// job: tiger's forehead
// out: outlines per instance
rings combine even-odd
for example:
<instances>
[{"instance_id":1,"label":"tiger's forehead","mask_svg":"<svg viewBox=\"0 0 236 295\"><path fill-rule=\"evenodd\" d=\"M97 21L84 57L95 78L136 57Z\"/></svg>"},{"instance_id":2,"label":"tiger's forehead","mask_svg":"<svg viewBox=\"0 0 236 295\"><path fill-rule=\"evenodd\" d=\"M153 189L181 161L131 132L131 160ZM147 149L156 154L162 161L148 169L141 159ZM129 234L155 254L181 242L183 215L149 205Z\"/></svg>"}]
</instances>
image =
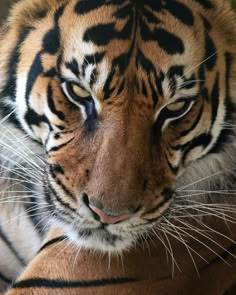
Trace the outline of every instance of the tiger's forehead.
<instances>
[{"instance_id":1,"label":"tiger's forehead","mask_svg":"<svg viewBox=\"0 0 236 295\"><path fill-rule=\"evenodd\" d=\"M107 81L117 87L124 83L124 77L132 81L141 79L153 72L159 75L165 75L170 72L173 64L181 67L191 75L191 69L204 59L204 51L203 46L197 46L197 40L202 37L199 28L204 24L184 2L178 2L152 1L99 1L95 2L89 1L81 1L71 2L65 9L63 16L60 20L62 24L61 37L63 44L63 56L64 64L62 68L62 74L70 79L74 79L76 75L86 87L96 88L96 92L105 88ZM106 87L114 88L110 84ZM108 90L106 95L111 95ZM71 20L68 25L68 17Z\"/></svg>"}]
</instances>

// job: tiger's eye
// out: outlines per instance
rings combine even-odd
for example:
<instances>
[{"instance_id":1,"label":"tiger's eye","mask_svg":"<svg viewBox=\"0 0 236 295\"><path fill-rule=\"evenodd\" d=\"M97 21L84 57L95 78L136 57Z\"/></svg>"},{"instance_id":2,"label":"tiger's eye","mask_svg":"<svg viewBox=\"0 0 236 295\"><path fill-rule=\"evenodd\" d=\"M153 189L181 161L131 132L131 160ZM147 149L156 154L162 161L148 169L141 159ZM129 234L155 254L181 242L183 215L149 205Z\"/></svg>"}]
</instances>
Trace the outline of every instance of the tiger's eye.
<instances>
[{"instance_id":1,"label":"tiger's eye","mask_svg":"<svg viewBox=\"0 0 236 295\"><path fill-rule=\"evenodd\" d=\"M179 102L170 104L166 107L167 109L168 110L173 112L182 110L186 105L186 102L184 101Z\"/></svg>"},{"instance_id":2,"label":"tiger's eye","mask_svg":"<svg viewBox=\"0 0 236 295\"><path fill-rule=\"evenodd\" d=\"M70 86L72 93L76 96L82 98L86 98L90 96L90 93L79 86L77 84L71 83Z\"/></svg>"}]
</instances>

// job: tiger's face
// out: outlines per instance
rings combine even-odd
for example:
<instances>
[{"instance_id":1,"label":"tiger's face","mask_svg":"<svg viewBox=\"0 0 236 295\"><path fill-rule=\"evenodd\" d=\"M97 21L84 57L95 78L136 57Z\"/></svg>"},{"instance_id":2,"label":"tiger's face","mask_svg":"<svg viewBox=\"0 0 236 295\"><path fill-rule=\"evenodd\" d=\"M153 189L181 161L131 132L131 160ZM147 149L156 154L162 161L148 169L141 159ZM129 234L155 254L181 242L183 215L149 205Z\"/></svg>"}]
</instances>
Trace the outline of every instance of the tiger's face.
<instances>
[{"instance_id":1,"label":"tiger's face","mask_svg":"<svg viewBox=\"0 0 236 295\"><path fill-rule=\"evenodd\" d=\"M78 245L110 252L123 250L132 245L139 236L153 227L171 210L171 206L175 201L175 191L182 174L187 173L190 163L197 163L198 159L210 154L217 145L228 113L230 63L232 46L226 42L220 27L227 25L217 15L219 9L225 9L216 1L124 1L52 1L48 4L34 0L37 8L46 6L38 18L30 20L31 25L13 24L8 35L18 34L16 45L10 56L17 59L15 91L10 103L16 110L16 120L28 134L42 143L46 154L47 164L44 180L46 201L54 206L54 219L64 227ZM35 7L27 8L28 0L19 5L18 14L25 12L22 17L30 13Z\"/></svg>"}]
</instances>

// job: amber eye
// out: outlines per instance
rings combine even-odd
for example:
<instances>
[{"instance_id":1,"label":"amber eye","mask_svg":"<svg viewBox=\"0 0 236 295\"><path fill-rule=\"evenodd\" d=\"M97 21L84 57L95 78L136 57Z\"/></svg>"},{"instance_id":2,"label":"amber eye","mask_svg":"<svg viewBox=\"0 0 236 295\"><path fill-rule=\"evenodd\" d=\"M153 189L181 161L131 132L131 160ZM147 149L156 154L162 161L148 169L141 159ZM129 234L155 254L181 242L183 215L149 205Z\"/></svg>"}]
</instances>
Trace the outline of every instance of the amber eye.
<instances>
[{"instance_id":1,"label":"amber eye","mask_svg":"<svg viewBox=\"0 0 236 295\"><path fill-rule=\"evenodd\" d=\"M170 104L166 106L166 109L172 112L178 112L185 109L187 105L188 106L189 105L188 102L184 101L180 101L182 102L178 102Z\"/></svg>"},{"instance_id":2,"label":"amber eye","mask_svg":"<svg viewBox=\"0 0 236 295\"><path fill-rule=\"evenodd\" d=\"M187 113L189 112L192 107L194 103L194 101L192 100L180 100L174 103L171 103L165 107L165 116L169 118L170 120L172 117L172 120L175 119L179 118L183 116Z\"/></svg>"},{"instance_id":3,"label":"amber eye","mask_svg":"<svg viewBox=\"0 0 236 295\"><path fill-rule=\"evenodd\" d=\"M68 82L63 82L61 86L64 93L71 102L77 104L78 106L86 104L92 101L92 97L90 93L86 90L77 84L76 83Z\"/></svg>"},{"instance_id":4,"label":"amber eye","mask_svg":"<svg viewBox=\"0 0 236 295\"><path fill-rule=\"evenodd\" d=\"M68 88L70 89L70 93L74 96L75 96L79 98L86 98L90 97L90 93L84 89L79 86L79 85L72 83L68 83Z\"/></svg>"}]
</instances>

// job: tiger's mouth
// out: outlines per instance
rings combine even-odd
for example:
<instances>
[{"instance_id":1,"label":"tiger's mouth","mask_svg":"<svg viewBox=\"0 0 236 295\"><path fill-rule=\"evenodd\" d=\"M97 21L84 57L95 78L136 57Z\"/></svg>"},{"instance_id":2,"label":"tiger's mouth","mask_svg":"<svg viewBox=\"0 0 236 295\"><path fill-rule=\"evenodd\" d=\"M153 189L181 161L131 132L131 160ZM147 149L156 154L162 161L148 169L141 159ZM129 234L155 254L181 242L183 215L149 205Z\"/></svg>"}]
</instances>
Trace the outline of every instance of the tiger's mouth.
<instances>
[{"instance_id":1,"label":"tiger's mouth","mask_svg":"<svg viewBox=\"0 0 236 295\"><path fill-rule=\"evenodd\" d=\"M82 248L94 251L105 253L119 254L132 248L137 244L137 241L152 230L153 226L160 222L161 218L167 215L173 202L173 199L168 199L168 202L165 202L165 206L161 206L161 210L156 210L156 207L148 211L142 211L143 209L138 210L132 217L112 223L105 223L101 220L96 215L89 207L82 197L80 206L77 210L70 206L70 211L62 210L61 203L55 199L54 203L55 207L54 214L52 218L52 223L57 226L61 227L65 233L77 248ZM51 192L50 196L52 199L54 195Z\"/></svg>"}]
</instances>

